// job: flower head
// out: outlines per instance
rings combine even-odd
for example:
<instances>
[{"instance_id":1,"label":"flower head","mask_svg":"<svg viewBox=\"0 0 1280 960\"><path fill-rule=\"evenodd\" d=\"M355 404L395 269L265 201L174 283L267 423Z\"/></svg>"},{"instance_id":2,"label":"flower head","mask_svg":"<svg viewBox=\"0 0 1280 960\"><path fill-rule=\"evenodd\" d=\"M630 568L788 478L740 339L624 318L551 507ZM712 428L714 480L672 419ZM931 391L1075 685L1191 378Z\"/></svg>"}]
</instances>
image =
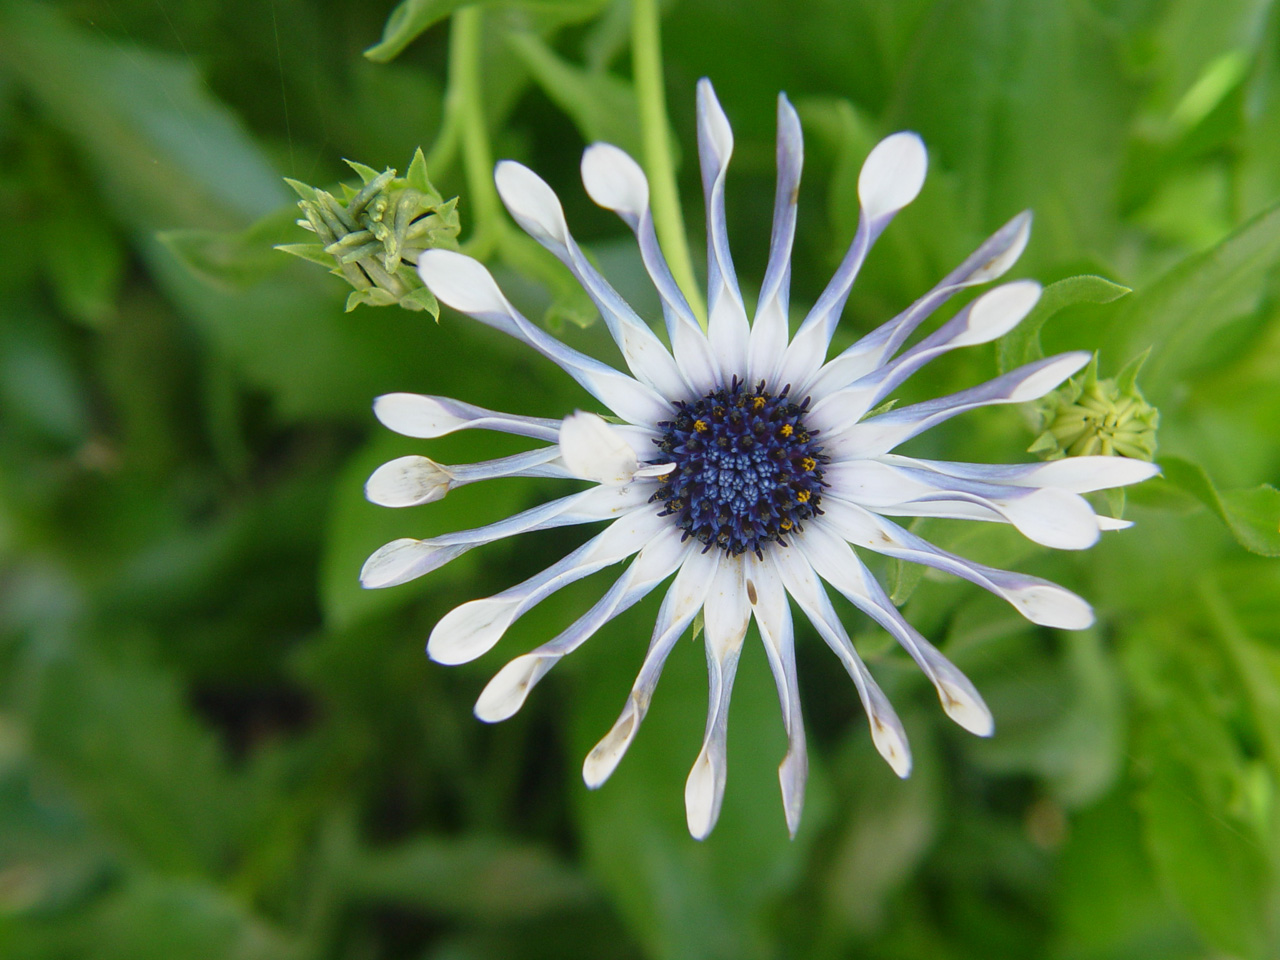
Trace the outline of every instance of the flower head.
<instances>
[{"instance_id":1,"label":"flower head","mask_svg":"<svg viewBox=\"0 0 1280 960\"><path fill-rule=\"evenodd\" d=\"M619 719L584 761L585 783L597 788L609 777L639 729L668 655L701 610L711 690L704 742L685 786L690 833L705 838L717 820L725 783L727 711L739 656L750 621L755 620L779 693L789 747L779 769L786 822L794 835L802 808L808 764L797 685L791 601L802 610L848 671L866 710L875 746L900 776L909 774L912 759L900 720L857 653L827 594L831 586L895 637L935 686L946 714L977 736L992 734L993 717L970 681L904 619L859 557L860 549L922 564L970 580L1009 602L1034 624L1082 629L1094 618L1087 602L1051 582L974 563L933 546L890 518L949 517L1009 523L1035 542L1060 549L1087 549L1103 530L1127 525L1096 515L1081 493L1142 481L1156 471L1149 463L1104 456L1002 466L921 460L892 453L899 445L936 424L976 407L1040 399L1086 364L1087 352L1052 356L950 396L880 412L884 400L910 375L947 350L994 340L1015 326L1037 303L1039 284L1018 280L989 290L911 347L905 343L924 319L955 294L1005 274L1027 243L1031 217L1018 215L908 309L829 360L828 348L854 279L873 242L923 185L927 154L915 133L890 135L869 154L859 179L860 222L846 257L792 338L788 336L790 259L802 162L800 121L784 95L778 102L777 186L769 261L753 319L739 291L725 231L724 183L734 138L708 80L698 85L699 151L708 222L708 324L705 333L673 280L656 239L645 177L637 163L616 147L596 143L584 152L581 174L590 197L628 223L662 302L668 342L664 343L593 267L571 236L555 193L532 170L506 160L494 172L499 193L517 223L565 264L594 301L626 361L627 374L567 347L519 314L481 264L459 253L429 249L417 264L426 285L444 303L515 337L557 364L622 422L579 411L557 421L496 412L441 397L395 394L379 398L374 411L385 426L408 436L427 438L478 427L542 440L533 451L483 463L446 467L416 456L379 467L366 486L370 500L393 507L430 502L459 484L500 476L578 477L591 487L482 528L421 540L399 539L374 552L361 573L365 587L390 586L421 576L476 546L525 531L607 520L605 530L539 574L494 596L464 603L438 622L426 648L433 659L451 665L486 653L518 617L560 588L609 565L631 560L602 598L562 633L502 668L480 695L475 713L486 722L511 717L545 673L605 624L670 578L645 657Z\"/></svg>"}]
</instances>

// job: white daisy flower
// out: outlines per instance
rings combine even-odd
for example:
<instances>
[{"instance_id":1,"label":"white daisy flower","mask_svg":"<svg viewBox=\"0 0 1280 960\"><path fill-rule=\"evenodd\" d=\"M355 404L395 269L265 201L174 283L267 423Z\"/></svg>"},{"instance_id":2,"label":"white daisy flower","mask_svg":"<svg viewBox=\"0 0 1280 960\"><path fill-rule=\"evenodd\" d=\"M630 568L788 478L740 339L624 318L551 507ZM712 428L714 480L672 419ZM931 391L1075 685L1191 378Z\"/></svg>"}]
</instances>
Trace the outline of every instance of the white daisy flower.
<instances>
[{"instance_id":1,"label":"white daisy flower","mask_svg":"<svg viewBox=\"0 0 1280 960\"><path fill-rule=\"evenodd\" d=\"M1016 216L936 286L896 317L830 359L826 353L855 277L872 243L923 186L927 154L916 133L896 133L876 145L859 174L860 221L848 254L792 338L788 336L790 258L803 153L800 123L785 95L778 102L777 185L769 260L754 316L750 320L734 272L725 230L724 184L734 139L709 80L697 85L698 142L708 227L708 324L705 333L673 279L656 239L646 178L637 162L615 146L595 143L583 153L582 176L588 195L628 223L663 305L666 344L593 267L571 235L555 193L535 173L513 161L498 163L494 176L503 201L519 225L563 262L593 299L626 361L628 374L569 348L519 314L481 263L454 251L425 250L417 265L427 287L444 303L518 339L559 365L622 423L579 410L559 421L496 412L442 397L390 393L375 402L377 419L395 432L424 439L477 427L534 438L544 444L526 453L475 464L444 466L423 457L402 457L377 469L365 488L371 502L394 507L429 503L461 484L496 477L574 477L593 486L484 527L422 540L398 539L375 551L361 571L364 587L388 587L424 575L474 547L526 531L607 520L604 530L546 570L494 596L463 603L436 624L426 651L444 665L468 662L489 651L516 619L563 586L633 557L603 598L558 636L504 666L481 693L474 712L485 722L509 718L553 665L672 575L639 673L617 722L584 760L585 784L599 788L621 760L648 709L664 662L701 610L711 692L704 740L685 787L688 827L695 838L707 837L719 815L725 782L727 710L743 640L754 617L777 685L789 745L779 771L786 822L793 836L800 820L808 768L797 683L790 599L804 612L847 670L869 717L873 743L899 776L908 776L912 758L901 722L854 648L827 595L830 585L894 636L932 682L949 717L980 737L993 733L993 717L970 681L903 618L857 554L862 549L944 570L992 591L1036 624L1066 629L1087 628L1094 616L1085 600L1046 580L976 564L937 548L889 518L950 517L1009 523L1038 544L1061 549L1087 549L1104 530L1128 525L1096 514L1081 494L1142 481L1157 472L1150 463L1115 457L1080 457L1045 463L993 466L925 460L894 454L896 447L934 425L973 408L1039 399L1087 364L1090 354L1078 351L1041 360L959 393L870 415L910 375L949 349L991 341L1012 329L1036 304L1041 286L1023 279L992 288L906 350L905 341L932 312L958 292L996 279L1010 268L1028 241L1030 215Z\"/></svg>"}]
</instances>

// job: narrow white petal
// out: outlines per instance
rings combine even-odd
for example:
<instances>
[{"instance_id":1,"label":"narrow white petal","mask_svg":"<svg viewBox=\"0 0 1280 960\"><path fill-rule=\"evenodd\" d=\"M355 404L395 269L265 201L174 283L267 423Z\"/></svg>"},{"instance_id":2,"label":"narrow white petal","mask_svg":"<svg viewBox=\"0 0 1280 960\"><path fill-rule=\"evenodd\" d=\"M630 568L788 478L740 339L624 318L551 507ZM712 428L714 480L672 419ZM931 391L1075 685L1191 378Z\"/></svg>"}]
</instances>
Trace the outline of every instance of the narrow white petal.
<instances>
[{"instance_id":1,"label":"narrow white petal","mask_svg":"<svg viewBox=\"0 0 1280 960\"><path fill-rule=\"evenodd\" d=\"M943 550L875 513L834 498L827 498L824 502L823 522L854 546L863 547L888 556L933 567L964 578L990 591L1008 602L1032 623L1063 629L1084 629L1093 623L1092 609L1083 599L1055 584L1041 579L977 564Z\"/></svg>"},{"instance_id":2,"label":"narrow white petal","mask_svg":"<svg viewBox=\"0 0 1280 960\"><path fill-rule=\"evenodd\" d=\"M928 293L918 299L906 310L859 340L825 365L812 380L800 386L798 394L809 395L818 400L878 368L897 351L914 330L940 306L961 290L995 279L1007 271L1024 249L1029 238L1031 215L1025 211L1007 223Z\"/></svg>"},{"instance_id":3,"label":"narrow white petal","mask_svg":"<svg viewBox=\"0 0 1280 960\"><path fill-rule=\"evenodd\" d=\"M485 429L553 441L557 439L560 423L556 420L501 413L447 398L409 393L393 393L378 397L374 403L374 415L387 428L406 436L425 439L434 438L465 429Z\"/></svg>"},{"instance_id":4,"label":"narrow white petal","mask_svg":"<svg viewBox=\"0 0 1280 960\"><path fill-rule=\"evenodd\" d=\"M866 712L874 745L898 776L905 778L911 772L912 760L905 730L891 705L858 655L816 574L804 553L805 540L802 536L790 550L774 551L772 556L788 592L797 602L850 675Z\"/></svg>"},{"instance_id":5,"label":"narrow white petal","mask_svg":"<svg viewBox=\"0 0 1280 960\"><path fill-rule=\"evenodd\" d=\"M596 143L587 148L582 159L582 177L588 193L596 203L617 213L635 233L641 252L642 260L659 295L675 361L684 379L696 394L708 392L720 380L720 369L704 334L673 277L658 243L649 206L649 187L643 171L635 160L614 145Z\"/></svg>"},{"instance_id":6,"label":"narrow white petal","mask_svg":"<svg viewBox=\"0 0 1280 960\"><path fill-rule=\"evenodd\" d=\"M751 610L742 557L726 557L721 563L704 604L704 630L709 682L708 719L702 747L686 782L685 798L688 828L695 839L705 839L715 824L720 812L727 771L726 751L728 710L734 678Z\"/></svg>"},{"instance_id":7,"label":"narrow white petal","mask_svg":"<svg viewBox=\"0 0 1280 960\"><path fill-rule=\"evenodd\" d=\"M595 304L633 374L667 398L674 399L686 395L689 389L670 354L658 338L584 255L569 231L559 200L549 185L528 168L514 161L501 161L495 169L495 182L505 205L523 229L565 264Z\"/></svg>"},{"instance_id":8,"label":"narrow white petal","mask_svg":"<svg viewBox=\"0 0 1280 960\"><path fill-rule=\"evenodd\" d=\"M826 443L830 453L841 459L867 459L885 454L912 437L963 412L985 406L1025 402L1045 395L1086 364L1092 355L1081 351L1059 355L1026 365L978 386L933 400L894 409L866 420L831 430Z\"/></svg>"},{"instance_id":9,"label":"narrow white petal","mask_svg":"<svg viewBox=\"0 0 1280 960\"><path fill-rule=\"evenodd\" d=\"M1013 525L1031 540L1056 549L1085 549L1097 541L1098 531L1094 510L1081 496L1056 488L1031 488L949 478L940 474L891 465L879 460L851 460L832 463L825 469L824 478L831 485L830 499L845 500L882 512L886 508L909 509L914 505L959 502L975 504L989 510Z\"/></svg>"},{"instance_id":10,"label":"narrow white petal","mask_svg":"<svg viewBox=\"0 0 1280 960\"><path fill-rule=\"evenodd\" d=\"M670 410L669 402L654 388L565 345L520 314L504 297L486 268L472 258L451 251L432 249L420 254L418 267L425 283L443 302L525 343L562 368L594 396L625 420L638 424L651 424L663 418Z\"/></svg>"},{"instance_id":11,"label":"narrow white petal","mask_svg":"<svg viewBox=\"0 0 1280 960\"><path fill-rule=\"evenodd\" d=\"M547 569L518 585L491 597L465 603L446 614L435 626L428 641L427 652L432 659L443 664L454 665L471 661L484 654L494 646L513 622L538 603L566 585L636 553L651 539L671 525L644 508L620 517L600 534Z\"/></svg>"},{"instance_id":12,"label":"narrow white petal","mask_svg":"<svg viewBox=\"0 0 1280 960\"><path fill-rule=\"evenodd\" d=\"M597 415L582 411L577 411L564 419L560 430L559 445L562 460L570 473L579 478L612 485L618 485L631 481L638 465L634 449L610 425Z\"/></svg>"},{"instance_id":13,"label":"narrow white petal","mask_svg":"<svg viewBox=\"0 0 1280 960\"><path fill-rule=\"evenodd\" d=\"M392 587L430 573L475 547L525 532L615 518L645 505L656 486L651 480L618 487L598 487L547 503L486 526L421 540L402 538L387 544L375 551L366 562L360 574L361 584L368 589Z\"/></svg>"},{"instance_id":14,"label":"narrow white petal","mask_svg":"<svg viewBox=\"0 0 1280 960\"><path fill-rule=\"evenodd\" d=\"M619 719L583 761L583 779L589 788L596 789L608 779L633 740L648 709L664 664L673 647L702 606L708 590L715 579L722 554L717 549L704 553L694 548L686 557L662 603L647 653Z\"/></svg>"},{"instance_id":15,"label":"narrow white petal","mask_svg":"<svg viewBox=\"0 0 1280 960\"><path fill-rule=\"evenodd\" d=\"M1113 531L1127 529L1133 526L1133 522L1099 515L1097 520L1100 531Z\"/></svg>"},{"instance_id":16,"label":"narrow white petal","mask_svg":"<svg viewBox=\"0 0 1280 960\"><path fill-rule=\"evenodd\" d=\"M558 462L559 448L552 446L494 460L448 467L423 456L405 456L385 463L375 470L365 485L366 498L378 505L397 508L425 504L441 499L452 489L473 482L501 477L569 477L570 473Z\"/></svg>"},{"instance_id":17,"label":"narrow white petal","mask_svg":"<svg viewBox=\"0 0 1280 960\"><path fill-rule=\"evenodd\" d=\"M788 749L779 767L779 776L785 817L790 835L796 836L803 807L808 771L807 749L802 718L795 656L793 624L783 580L772 558L781 551L775 550L762 562L753 555L747 555L746 562L749 602L754 597L752 609L775 681L788 740Z\"/></svg>"},{"instance_id":18,"label":"narrow white petal","mask_svg":"<svg viewBox=\"0 0 1280 960\"><path fill-rule=\"evenodd\" d=\"M904 648L934 685L944 709L950 717L966 729L980 736L988 736L994 731L994 722L982 699L967 678L906 621L847 543L818 524L811 524L806 530L803 542L804 552L818 574L891 634Z\"/></svg>"},{"instance_id":19,"label":"narrow white petal","mask_svg":"<svg viewBox=\"0 0 1280 960\"><path fill-rule=\"evenodd\" d=\"M787 345L788 331L789 288L791 272L790 261L795 232L798 195L803 164L803 141L799 117L785 95L779 94L777 111L777 177L769 258L750 335L748 364L749 380L753 384L762 380L775 387L776 372Z\"/></svg>"},{"instance_id":20,"label":"narrow white petal","mask_svg":"<svg viewBox=\"0 0 1280 960\"><path fill-rule=\"evenodd\" d=\"M1071 457L1053 461L1021 464L993 465L928 460L887 454L877 459L893 465L933 471L956 479L1032 487L1055 487L1073 493L1085 493L1139 483L1158 474L1160 470L1156 464L1134 459L1112 456L1093 456Z\"/></svg>"},{"instance_id":21,"label":"narrow white petal","mask_svg":"<svg viewBox=\"0 0 1280 960\"><path fill-rule=\"evenodd\" d=\"M496 722L507 719L520 709L533 686L559 661L587 641L605 624L640 600L679 567L693 547L680 541L679 530L669 527L645 545L624 573L591 609L560 634L529 653L514 659L495 675L479 697L475 709L476 716L486 722Z\"/></svg>"},{"instance_id":22,"label":"narrow white petal","mask_svg":"<svg viewBox=\"0 0 1280 960\"><path fill-rule=\"evenodd\" d=\"M722 369L741 377L747 369L749 327L728 245L724 194L726 173L733 149L733 136L728 121L709 80L703 78L697 85L698 145L706 206L708 260L708 339Z\"/></svg>"},{"instance_id":23,"label":"narrow white petal","mask_svg":"<svg viewBox=\"0 0 1280 960\"><path fill-rule=\"evenodd\" d=\"M900 132L885 138L869 154L861 170L858 183L859 200L868 218L877 219L893 213L908 205L917 197L924 184L927 168L927 155L923 142L916 133Z\"/></svg>"},{"instance_id":24,"label":"narrow white petal","mask_svg":"<svg viewBox=\"0 0 1280 960\"><path fill-rule=\"evenodd\" d=\"M888 396L890 392L931 360L956 348L989 342L1005 334L1020 322L1038 301L1041 289L1039 284L1032 281L1017 281L997 288L977 299L939 329L894 361L873 371L842 390L830 394L814 405L808 419L814 429L825 431L857 421Z\"/></svg>"}]
</instances>

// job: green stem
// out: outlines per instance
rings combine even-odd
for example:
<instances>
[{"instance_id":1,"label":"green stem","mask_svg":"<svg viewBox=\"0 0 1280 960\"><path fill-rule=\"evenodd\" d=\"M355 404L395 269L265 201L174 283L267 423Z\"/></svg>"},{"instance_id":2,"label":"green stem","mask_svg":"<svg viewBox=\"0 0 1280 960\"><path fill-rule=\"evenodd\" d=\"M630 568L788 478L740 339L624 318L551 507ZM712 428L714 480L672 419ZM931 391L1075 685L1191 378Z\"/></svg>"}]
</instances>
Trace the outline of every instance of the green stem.
<instances>
[{"instance_id":1,"label":"green stem","mask_svg":"<svg viewBox=\"0 0 1280 960\"><path fill-rule=\"evenodd\" d=\"M449 73L449 98L454 99L460 128L464 173L472 208L472 233L464 248L473 256L483 260L489 255L504 226L499 199L492 178L494 163L486 123L481 80L481 55L483 35L483 11L478 5L457 10L451 22Z\"/></svg>"},{"instance_id":2,"label":"green stem","mask_svg":"<svg viewBox=\"0 0 1280 960\"><path fill-rule=\"evenodd\" d=\"M694 272L680 205L668 134L669 129L664 90L657 0L632 0L632 45L633 79L638 104L644 166L650 183L651 202L656 231L675 280L704 328L706 324L706 309Z\"/></svg>"}]
</instances>

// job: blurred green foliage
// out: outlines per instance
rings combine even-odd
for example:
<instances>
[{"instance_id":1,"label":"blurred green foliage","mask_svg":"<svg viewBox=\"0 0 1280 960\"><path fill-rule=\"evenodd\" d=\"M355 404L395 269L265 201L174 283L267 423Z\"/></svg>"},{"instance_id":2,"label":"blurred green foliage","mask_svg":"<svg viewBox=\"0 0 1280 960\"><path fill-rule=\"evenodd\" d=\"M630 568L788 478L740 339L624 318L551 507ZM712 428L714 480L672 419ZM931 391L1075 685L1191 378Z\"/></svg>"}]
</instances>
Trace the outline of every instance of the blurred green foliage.
<instances>
[{"instance_id":1,"label":"blurred green foliage","mask_svg":"<svg viewBox=\"0 0 1280 960\"><path fill-rule=\"evenodd\" d=\"M813 746L811 800L797 841L786 840L773 770L784 744L765 659L749 646L734 703L730 785L718 831L702 845L687 838L679 790L702 733L702 655L687 644L672 658L648 723L615 778L596 794L581 787L579 760L614 719L640 658L652 603L621 619L551 676L516 720L486 729L469 714L488 671L556 630L599 591L598 577L526 617L483 663L448 671L428 664L420 648L432 623L458 601L499 591L564 552L561 534L488 547L411 586L367 595L355 583L360 561L385 540L487 523L548 496L553 481L500 481L403 514L365 504L360 486L374 465L422 446L376 429L367 406L376 394L411 389L554 418L586 401L547 364L459 316L344 307L343 283L270 247L305 240L283 178L336 186L345 156L382 170L422 149L443 198L458 195L464 245L491 259L518 302L590 352L606 343L564 270L517 235L475 173L476 143L530 163L561 193L570 222L624 294L656 313L630 240L575 184L582 145L600 137L637 150L625 0L506 0L472 5L479 63L459 63L454 0L405 0L396 9L350 0L0 0L0 309L0 956L16 959L615 958L1268 958L1280 955L1280 610L1280 356L1280 9L1268 0L796 0L684 0L666 5L663 42L674 138L692 156L693 81L711 76L738 135L727 210L744 285L760 282L772 203L774 95L786 89L804 118L807 151L793 299L815 297L853 232L858 164L878 135L909 126L931 147L931 179L874 252L846 312L845 342L909 302L1012 214L1032 207L1037 228L1018 273L1050 282L1081 274L1004 344L939 363L928 395L969 384L1044 350L1097 349L1103 378L1151 349L1138 383L1160 412L1163 477L1131 492L1126 515L1138 523L1081 556L1050 555L1003 529L926 520L930 539L978 560L1052 576L1096 602L1098 627L1075 635L1033 628L980 590L891 565L881 571L911 618L971 675L997 715L997 737L978 742L949 727L920 676L862 619L843 612L912 734L917 771L900 784L873 753L854 694L815 637L800 637L800 674ZM1022 412L988 411L921 439L926 453L1014 463L1035 436ZM464 435L433 442L430 455L451 462L510 453ZM700 233L696 164L679 170L692 235Z\"/></svg>"}]
</instances>

